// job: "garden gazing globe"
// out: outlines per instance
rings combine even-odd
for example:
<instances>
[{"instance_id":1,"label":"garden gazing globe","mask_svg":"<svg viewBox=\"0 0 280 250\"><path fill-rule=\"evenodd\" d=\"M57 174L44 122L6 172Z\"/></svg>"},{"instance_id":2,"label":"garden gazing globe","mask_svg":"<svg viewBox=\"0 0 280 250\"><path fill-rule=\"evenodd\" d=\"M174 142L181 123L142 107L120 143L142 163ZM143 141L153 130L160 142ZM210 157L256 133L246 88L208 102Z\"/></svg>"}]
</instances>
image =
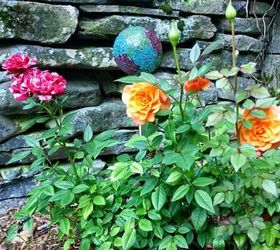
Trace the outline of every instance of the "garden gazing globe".
<instances>
[{"instance_id":1,"label":"garden gazing globe","mask_svg":"<svg viewBox=\"0 0 280 250\"><path fill-rule=\"evenodd\" d=\"M160 41L156 34L152 31L143 27L137 26L132 26L127 28L120 32L116 39L114 43L113 49L113 53L114 59L118 66L121 70L128 74L136 74L142 72L146 72L150 73L156 70L156 69L160 63L162 55L162 46Z\"/></svg>"}]
</instances>

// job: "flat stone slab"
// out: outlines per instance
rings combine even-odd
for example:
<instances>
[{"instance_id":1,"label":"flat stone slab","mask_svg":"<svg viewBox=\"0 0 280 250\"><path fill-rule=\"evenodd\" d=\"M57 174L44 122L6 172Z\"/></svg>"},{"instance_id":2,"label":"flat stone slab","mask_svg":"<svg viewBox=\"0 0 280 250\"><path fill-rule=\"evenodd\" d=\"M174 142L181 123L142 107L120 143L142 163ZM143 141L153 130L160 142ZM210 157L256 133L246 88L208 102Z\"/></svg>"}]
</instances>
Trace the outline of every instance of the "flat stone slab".
<instances>
[{"instance_id":1,"label":"flat stone slab","mask_svg":"<svg viewBox=\"0 0 280 250\"><path fill-rule=\"evenodd\" d=\"M237 17L235 20L235 28L236 34L255 35L259 35L263 32L264 28L264 21L267 28L272 19L268 17L264 18L253 18L255 17L243 18ZM228 20L224 18L225 19L222 19L219 25L218 25L221 30L227 33L231 33L231 28L230 24Z\"/></svg>"},{"instance_id":2,"label":"flat stone slab","mask_svg":"<svg viewBox=\"0 0 280 250\"><path fill-rule=\"evenodd\" d=\"M275 88L276 89L280 87L280 54L267 54L263 65L263 72L267 74L269 76L273 76L273 79L271 83L268 83L270 86Z\"/></svg>"},{"instance_id":3,"label":"flat stone slab","mask_svg":"<svg viewBox=\"0 0 280 250\"><path fill-rule=\"evenodd\" d=\"M100 13L104 14L105 13L121 13L125 14L142 15L151 16L172 17L179 17L179 11L174 11L173 9L172 13L168 14L162 10L160 9L144 8L135 6L131 6L111 5L80 5L79 8L82 12L89 13Z\"/></svg>"},{"instance_id":4,"label":"flat stone slab","mask_svg":"<svg viewBox=\"0 0 280 250\"><path fill-rule=\"evenodd\" d=\"M33 2L10 1L0 2L0 39L22 39L24 40L50 44L57 43L65 43L75 31L78 23L78 11L74 6L57 5Z\"/></svg>"},{"instance_id":5,"label":"flat stone slab","mask_svg":"<svg viewBox=\"0 0 280 250\"><path fill-rule=\"evenodd\" d=\"M82 133L88 125L90 125L94 133L100 132L109 129L135 127L132 123L128 120L126 112L126 106L119 100L107 100L100 105L95 107L89 107L76 110L71 112L71 113L75 114L72 119L73 133L74 134ZM51 121L46 124L48 128L54 126L54 121Z\"/></svg>"},{"instance_id":6,"label":"flat stone slab","mask_svg":"<svg viewBox=\"0 0 280 250\"><path fill-rule=\"evenodd\" d=\"M0 142L1 142L19 133L20 131L20 129L16 123L12 120L4 116L0 115Z\"/></svg>"},{"instance_id":7,"label":"flat stone slab","mask_svg":"<svg viewBox=\"0 0 280 250\"><path fill-rule=\"evenodd\" d=\"M275 20L274 20L272 32L272 39L270 44L268 48L268 52L271 53L280 54L280 15L278 12L278 14Z\"/></svg>"},{"instance_id":8,"label":"flat stone slab","mask_svg":"<svg viewBox=\"0 0 280 250\"><path fill-rule=\"evenodd\" d=\"M255 38L249 36L243 35L237 35L235 36L236 40L236 46L237 50L246 52L248 51L257 53L262 51L263 43L259 40ZM225 49L231 50L232 48L232 37L231 35L223 34L217 34L216 39L218 39L222 41Z\"/></svg>"},{"instance_id":9,"label":"flat stone slab","mask_svg":"<svg viewBox=\"0 0 280 250\"><path fill-rule=\"evenodd\" d=\"M79 29L78 34L80 37L94 39L101 39L113 37L118 35L121 31L129 26L135 26L140 25L152 30L156 32L160 39L164 42L169 42L168 35L171 25L172 20L165 19L165 20L160 19L156 18L135 16L126 16L115 15L107 17L92 20L81 20L79 23ZM183 32L182 30L180 42L183 42L194 39L210 39L215 35L216 29L215 25L212 23L210 18L205 16L194 15L186 18L181 18L180 21L184 23Z\"/></svg>"},{"instance_id":10,"label":"flat stone slab","mask_svg":"<svg viewBox=\"0 0 280 250\"><path fill-rule=\"evenodd\" d=\"M229 51L222 50L211 54L206 57L202 57L199 62L198 60L198 65L201 65L203 63L212 62L212 69L220 69L224 67L228 68L231 64L232 60L231 52ZM179 59L181 66L181 68L185 70L189 70L192 68L192 64L189 58L190 53L190 49L181 48L177 50L179 54ZM163 55L163 58L160 66L163 68L170 69L174 69L175 67L175 61L173 57L173 52L169 51ZM254 60L256 59L256 55L251 53L248 53L244 54L240 53L240 54L237 61L238 65L244 64Z\"/></svg>"},{"instance_id":11,"label":"flat stone slab","mask_svg":"<svg viewBox=\"0 0 280 250\"><path fill-rule=\"evenodd\" d=\"M276 14L276 10L275 7L270 4L264 2L256 1L249 1L251 2L243 1L233 1L233 5L237 11L237 15L240 16L245 16L249 15L252 16L256 15L257 16L261 16L265 15L268 16L272 16Z\"/></svg>"},{"instance_id":12,"label":"flat stone slab","mask_svg":"<svg viewBox=\"0 0 280 250\"><path fill-rule=\"evenodd\" d=\"M16 53L28 53L32 57L36 57L39 62L41 67L50 68L54 67L59 68L91 69L116 69L116 64L114 60L113 61L112 49L104 47L97 48L93 47L80 49L74 49L56 48L46 47L31 45L19 45L15 46L4 46L0 47L0 63L10 56Z\"/></svg>"}]
</instances>

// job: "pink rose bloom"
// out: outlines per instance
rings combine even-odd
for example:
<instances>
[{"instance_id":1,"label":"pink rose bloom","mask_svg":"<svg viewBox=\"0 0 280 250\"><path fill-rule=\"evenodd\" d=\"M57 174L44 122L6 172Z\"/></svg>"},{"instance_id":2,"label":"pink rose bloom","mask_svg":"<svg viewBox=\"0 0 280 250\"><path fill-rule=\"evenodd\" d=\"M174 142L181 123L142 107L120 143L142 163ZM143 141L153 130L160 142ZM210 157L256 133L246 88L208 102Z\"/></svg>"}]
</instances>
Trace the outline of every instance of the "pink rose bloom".
<instances>
[{"instance_id":1,"label":"pink rose bloom","mask_svg":"<svg viewBox=\"0 0 280 250\"><path fill-rule=\"evenodd\" d=\"M11 56L2 63L2 68L5 70L7 70L7 74L13 74L18 75L24 72L29 68L37 64L37 59L35 58L31 58L27 55L29 54L20 54L18 53Z\"/></svg>"},{"instance_id":2,"label":"pink rose bloom","mask_svg":"<svg viewBox=\"0 0 280 250\"><path fill-rule=\"evenodd\" d=\"M12 93L15 99L15 100L19 101L23 101L29 98L30 94L30 91L28 87L27 88L26 80L26 76L23 74L19 75L21 76L15 77L15 75L12 79L11 83L9 87L10 92Z\"/></svg>"},{"instance_id":3,"label":"pink rose bloom","mask_svg":"<svg viewBox=\"0 0 280 250\"><path fill-rule=\"evenodd\" d=\"M50 72L46 70L45 71L41 71L37 69L31 69L27 72L28 74L27 87L29 88L30 92L40 100L43 101L49 101L55 96L64 93L66 86L66 80L56 72Z\"/></svg>"}]
</instances>

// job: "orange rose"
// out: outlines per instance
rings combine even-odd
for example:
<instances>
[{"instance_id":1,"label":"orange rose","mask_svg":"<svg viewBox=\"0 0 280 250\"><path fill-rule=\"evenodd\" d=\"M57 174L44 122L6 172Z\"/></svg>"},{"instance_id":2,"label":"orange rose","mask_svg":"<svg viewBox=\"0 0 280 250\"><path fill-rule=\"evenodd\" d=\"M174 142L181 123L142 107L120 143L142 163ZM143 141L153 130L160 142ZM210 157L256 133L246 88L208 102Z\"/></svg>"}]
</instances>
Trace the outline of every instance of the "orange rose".
<instances>
[{"instance_id":1,"label":"orange rose","mask_svg":"<svg viewBox=\"0 0 280 250\"><path fill-rule=\"evenodd\" d=\"M240 130L240 143L242 144L247 143L255 146L257 150L263 152L272 148L274 148L280 145L280 107L276 106L272 106L268 108L254 108L266 112L266 117L262 118L255 118L249 113L253 110L245 110L243 114L243 119L250 121L253 125L251 129L246 128L243 126L241 121L239 122Z\"/></svg>"},{"instance_id":2,"label":"orange rose","mask_svg":"<svg viewBox=\"0 0 280 250\"><path fill-rule=\"evenodd\" d=\"M165 110L169 108L171 104L170 98L160 89L154 85L146 82L142 82L138 83L134 83L133 85L128 85L124 87L122 97L123 102L127 105L127 113L128 117L132 118L133 122L139 125L142 125L148 122L153 122L155 119L155 114L160 110Z\"/></svg>"},{"instance_id":3,"label":"orange rose","mask_svg":"<svg viewBox=\"0 0 280 250\"><path fill-rule=\"evenodd\" d=\"M192 80L186 81L184 85L184 88L186 92L196 92L200 91L209 87L210 81L207 79L202 77L198 77Z\"/></svg>"}]
</instances>

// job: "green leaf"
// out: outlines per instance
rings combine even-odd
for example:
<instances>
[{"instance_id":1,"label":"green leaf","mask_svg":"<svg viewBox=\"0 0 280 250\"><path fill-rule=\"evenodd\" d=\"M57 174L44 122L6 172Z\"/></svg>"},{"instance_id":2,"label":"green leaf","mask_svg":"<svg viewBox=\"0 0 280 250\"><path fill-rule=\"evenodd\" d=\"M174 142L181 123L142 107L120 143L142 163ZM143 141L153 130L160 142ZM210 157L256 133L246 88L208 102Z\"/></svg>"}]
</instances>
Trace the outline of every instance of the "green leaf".
<instances>
[{"instance_id":1,"label":"green leaf","mask_svg":"<svg viewBox=\"0 0 280 250\"><path fill-rule=\"evenodd\" d=\"M194 63L199 59L201 52L201 50L198 44L196 43L193 47L190 52L190 59L192 63Z\"/></svg>"},{"instance_id":2,"label":"green leaf","mask_svg":"<svg viewBox=\"0 0 280 250\"><path fill-rule=\"evenodd\" d=\"M87 125L84 132L83 137L85 142L89 142L92 138L93 137L93 133L92 129L90 125Z\"/></svg>"},{"instance_id":3,"label":"green leaf","mask_svg":"<svg viewBox=\"0 0 280 250\"><path fill-rule=\"evenodd\" d=\"M244 245L246 241L246 237L245 235L235 234L233 237L236 244L239 250L240 249L244 246Z\"/></svg>"},{"instance_id":4,"label":"green leaf","mask_svg":"<svg viewBox=\"0 0 280 250\"><path fill-rule=\"evenodd\" d=\"M100 133L97 136L96 135L94 139L98 141L102 141L102 142L106 141L110 139L115 135L116 131L117 130L112 129L114 130L107 130Z\"/></svg>"},{"instance_id":5,"label":"green leaf","mask_svg":"<svg viewBox=\"0 0 280 250\"><path fill-rule=\"evenodd\" d=\"M142 165L140 163L136 162L132 162L130 166L130 168L133 174L134 173L142 175L144 171Z\"/></svg>"},{"instance_id":6,"label":"green leaf","mask_svg":"<svg viewBox=\"0 0 280 250\"><path fill-rule=\"evenodd\" d=\"M24 230L28 232L32 232L33 228L33 220L34 219L30 218L24 223L23 228Z\"/></svg>"},{"instance_id":7,"label":"green leaf","mask_svg":"<svg viewBox=\"0 0 280 250\"><path fill-rule=\"evenodd\" d=\"M148 142L146 137L137 135L133 135L135 136L132 136L130 140L127 142L126 146L133 148L135 148L141 150L146 150L148 146Z\"/></svg>"},{"instance_id":8,"label":"green leaf","mask_svg":"<svg viewBox=\"0 0 280 250\"><path fill-rule=\"evenodd\" d=\"M209 185L213 184L217 181L211 178L205 177L200 177L196 179L195 179L192 184L197 187L205 187Z\"/></svg>"},{"instance_id":9,"label":"green leaf","mask_svg":"<svg viewBox=\"0 0 280 250\"><path fill-rule=\"evenodd\" d=\"M132 83L143 82L143 78L135 76L127 76L120 78L114 81L125 83Z\"/></svg>"},{"instance_id":10,"label":"green leaf","mask_svg":"<svg viewBox=\"0 0 280 250\"><path fill-rule=\"evenodd\" d=\"M202 53L203 57L205 55L207 55L211 53L216 50L218 50L223 48L223 42L220 38L220 40L217 40L213 42L204 49Z\"/></svg>"},{"instance_id":11,"label":"green leaf","mask_svg":"<svg viewBox=\"0 0 280 250\"><path fill-rule=\"evenodd\" d=\"M158 181L157 180L156 178L152 178L147 180L146 181L140 193L140 196L142 196L153 191L156 186Z\"/></svg>"},{"instance_id":12,"label":"green leaf","mask_svg":"<svg viewBox=\"0 0 280 250\"><path fill-rule=\"evenodd\" d=\"M223 193L217 193L214 197L214 201L213 202L214 206L215 206L223 202L225 198L225 194Z\"/></svg>"},{"instance_id":13,"label":"green leaf","mask_svg":"<svg viewBox=\"0 0 280 250\"><path fill-rule=\"evenodd\" d=\"M8 242L12 241L18 234L18 226L16 225L12 225L9 229L6 239Z\"/></svg>"},{"instance_id":14,"label":"green leaf","mask_svg":"<svg viewBox=\"0 0 280 250\"><path fill-rule=\"evenodd\" d=\"M210 198L209 194L202 190L196 190L194 195L196 203L201 207L212 213L215 213L213 206L211 196Z\"/></svg>"},{"instance_id":15,"label":"green leaf","mask_svg":"<svg viewBox=\"0 0 280 250\"><path fill-rule=\"evenodd\" d=\"M206 127L214 126L215 125L223 119L224 115L221 111L221 113L219 112L215 113L214 113L210 115L209 115L207 120Z\"/></svg>"},{"instance_id":16,"label":"green leaf","mask_svg":"<svg viewBox=\"0 0 280 250\"><path fill-rule=\"evenodd\" d=\"M250 239L252 242L256 242L259 236L260 231L256 228L252 227L248 230L247 234Z\"/></svg>"},{"instance_id":17,"label":"green leaf","mask_svg":"<svg viewBox=\"0 0 280 250\"><path fill-rule=\"evenodd\" d=\"M65 190L70 189L74 187L74 184L72 182L68 181L63 181L59 180L55 182L54 181L54 185L59 188Z\"/></svg>"},{"instance_id":18,"label":"green leaf","mask_svg":"<svg viewBox=\"0 0 280 250\"><path fill-rule=\"evenodd\" d=\"M186 239L181 235L176 235L174 238L174 243L179 247L184 249L188 249L188 245Z\"/></svg>"},{"instance_id":19,"label":"green leaf","mask_svg":"<svg viewBox=\"0 0 280 250\"><path fill-rule=\"evenodd\" d=\"M76 194L81 193L85 191L89 188L89 186L85 184L79 184L79 185L74 187L72 191Z\"/></svg>"},{"instance_id":20,"label":"green leaf","mask_svg":"<svg viewBox=\"0 0 280 250\"><path fill-rule=\"evenodd\" d=\"M227 78L223 77L219 79L216 81L216 88L218 88L222 89L226 87L228 84L229 86L229 82Z\"/></svg>"},{"instance_id":21,"label":"green leaf","mask_svg":"<svg viewBox=\"0 0 280 250\"><path fill-rule=\"evenodd\" d=\"M263 108L268 108L274 104L276 100L276 97L272 97L274 98L270 98L258 99L256 102L256 107Z\"/></svg>"},{"instance_id":22,"label":"green leaf","mask_svg":"<svg viewBox=\"0 0 280 250\"><path fill-rule=\"evenodd\" d=\"M181 178L182 174L180 171L174 170L176 171L171 172L171 173L168 177L166 181L166 183L171 183L175 182Z\"/></svg>"},{"instance_id":23,"label":"green leaf","mask_svg":"<svg viewBox=\"0 0 280 250\"><path fill-rule=\"evenodd\" d=\"M154 231L155 236L159 238L160 239L162 239L164 234L164 233L163 229L159 226L155 226Z\"/></svg>"},{"instance_id":24,"label":"green leaf","mask_svg":"<svg viewBox=\"0 0 280 250\"><path fill-rule=\"evenodd\" d=\"M133 246L136 241L136 232L135 228L134 221L133 219L130 219L126 222L125 227L125 231L122 238L122 244L123 250L125 250L129 249Z\"/></svg>"},{"instance_id":25,"label":"green leaf","mask_svg":"<svg viewBox=\"0 0 280 250\"><path fill-rule=\"evenodd\" d=\"M254 116L252 117L261 118L265 118L266 117L266 113L262 110L257 109L253 109L250 113L250 115Z\"/></svg>"},{"instance_id":26,"label":"green leaf","mask_svg":"<svg viewBox=\"0 0 280 250\"><path fill-rule=\"evenodd\" d=\"M93 205L92 203L88 201L86 205L84 207L82 211L83 218L86 220L92 212L93 210Z\"/></svg>"},{"instance_id":27,"label":"green leaf","mask_svg":"<svg viewBox=\"0 0 280 250\"><path fill-rule=\"evenodd\" d=\"M151 198L152 203L154 207L157 211L161 210L161 209L165 203L167 198L167 192L163 185L160 185L160 186L156 188L156 190L152 193Z\"/></svg>"},{"instance_id":28,"label":"green leaf","mask_svg":"<svg viewBox=\"0 0 280 250\"><path fill-rule=\"evenodd\" d=\"M173 202L179 200L185 196L189 190L190 189L190 185L186 184L181 186L175 191L175 192L173 196L171 201Z\"/></svg>"},{"instance_id":29,"label":"green leaf","mask_svg":"<svg viewBox=\"0 0 280 250\"><path fill-rule=\"evenodd\" d=\"M157 80L154 76L155 75L149 74L151 73L141 72L141 77L142 77L144 81L154 84L156 84Z\"/></svg>"},{"instance_id":30,"label":"green leaf","mask_svg":"<svg viewBox=\"0 0 280 250\"><path fill-rule=\"evenodd\" d=\"M113 182L117 181L121 179L125 179L129 177L131 174L130 168L129 167L129 163L123 163L119 162L115 164L114 167L113 171L111 175L111 179Z\"/></svg>"},{"instance_id":31,"label":"green leaf","mask_svg":"<svg viewBox=\"0 0 280 250\"><path fill-rule=\"evenodd\" d=\"M252 129L253 125L253 123L251 121L247 120L243 120L242 123L243 126L248 129Z\"/></svg>"},{"instance_id":32,"label":"green leaf","mask_svg":"<svg viewBox=\"0 0 280 250\"><path fill-rule=\"evenodd\" d=\"M169 244L173 242L173 237L169 235L167 236L163 239L161 240L159 246L159 250L164 249L166 249Z\"/></svg>"},{"instance_id":33,"label":"green leaf","mask_svg":"<svg viewBox=\"0 0 280 250\"><path fill-rule=\"evenodd\" d=\"M49 186L43 189L43 193L49 196L53 196L54 194L54 190L53 186L49 185L51 186Z\"/></svg>"},{"instance_id":34,"label":"green leaf","mask_svg":"<svg viewBox=\"0 0 280 250\"><path fill-rule=\"evenodd\" d=\"M211 71L209 72L204 76L208 79L213 80L217 80L223 78L223 75L218 71Z\"/></svg>"},{"instance_id":35,"label":"green leaf","mask_svg":"<svg viewBox=\"0 0 280 250\"><path fill-rule=\"evenodd\" d=\"M193 224L196 231L200 231L199 230L204 224L206 220L207 216L206 210L205 210L201 208L197 207L192 213L191 215L191 219Z\"/></svg>"},{"instance_id":36,"label":"green leaf","mask_svg":"<svg viewBox=\"0 0 280 250\"><path fill-rule=\"evenodd\" d=\"M98 195L93 198L93 203L96 205L105 205L105 201L104 197L100 196L102 195Z\"/></svg>"},{"instance_id":37,"label":"green leaf","mask_svg":"<svg viewBox=\"0 0 280 250\"><path fill-rule=\"evenodd\" d=\"M22 151L24 152L19 152L12 156L12 158L5 164L9 165L7 164L13 164L11 163L17 162L25 158L32 153L30 152L32 151Z\"/></svg>"},{"instance_id":38,"label":"green leaf","mask_svg":"<svg viewBox=\"0 0 280 250\"><path fill-rule=\"evenodd\" d=\"M277 190L277 188L275 182L271 180L264 180L262 184L263 189L267 192L277 197L278 197Z\"/></svg>"},{"instance_id":39,"label":"green leaf","mask_svg":"<svg viewBox=\"0 0 280 250\"><path fill-rule=\"evenodd\" d=\"M70 220L68 218L64 217L61 219L60 220L59 228L62 233L66 235L69 235L70 227L71 229Z\"/></svg>"},{"instance_id":40,"label":"green leaf","mask_svg":"<svg viewBox=\"0 0 280 250\"><path fill-rule=\"evenodd\" d=\"M251 110L255 105L255 104L252 100L248 99L243 103L243 105L244 109Z\"/></svg>"},{"instance_id":41,"label":"green leaf","mask_svg":"<svg viewBox=\"0 0 280 250\"><path fill-rule=\"evenodd\" d=\"M70 246L74 244L75 243L74 239L67 239L69 240L65 241L63 248L63 250L69 250Z\"/></svg>"},{"instance_id":42,"label":"green leaf","mask_svg":"<svg viewBox=\"0 0 280 250\"><path fill-rule=\"evenodd\" d=\"M153 231L153 229L151 221L150 221L146 219L140 219L139 224L140 229L146 232Z\"/></svg>"},{"instance_id":43,"label":"green leaf","mask_svg":"<svg viewBox=\"0 0 280 250\"><path fill-rule=\"evenodd\" d=\"M247 92L245 91L242 91L238 92L235 96L235 102L238 103L239 103L246 99L247 95Z\"/></svg>"},{"instance_id":44,"label":"green leaf","mask_svg":"<svg viewBox=\"0 0 280 250\"><path fill-rule=\"evenodd\" d=\"M61 206L64 207L68 205L73 201L75 196L74 195L71 191L67 190L66 191L65 193L62 197L60 201Z\"/></svg>"},{"instance_id":45,"label":"green leaf","mask_svg":"<svg viewBox=\"0 0 280 250\"><path fill-rule=\"evenodd\" d=\"M247 160L245 155L238 153L231 156L231 163L233 166L236 172L238 172L238 171L241 167L245 165L246 161Z\"/></svg>"},{"instance_id":46,"label":"green leaf","mask_svg":"<svg viewBox=\"0 0 280 250\"><path fill-rule=\"evenodd\" d=\"M270 95L268 91L265 87L256 87L252 89L251 90L251 95L256 98L258 99L261 98L265 98L270 97Z\"/></svg>"},{"instance_id":47,"label":"green leaf","mask_svg":"<svg viewBox=\"0 0 280 250\"><path fill-rule=\"evenodd\" d=\"M83 250L90 250L91 244L91 243L90 239L86 238L82 239L82 240L80 244L80 248L78 249Z\"/></svg>"}]
</instances>

